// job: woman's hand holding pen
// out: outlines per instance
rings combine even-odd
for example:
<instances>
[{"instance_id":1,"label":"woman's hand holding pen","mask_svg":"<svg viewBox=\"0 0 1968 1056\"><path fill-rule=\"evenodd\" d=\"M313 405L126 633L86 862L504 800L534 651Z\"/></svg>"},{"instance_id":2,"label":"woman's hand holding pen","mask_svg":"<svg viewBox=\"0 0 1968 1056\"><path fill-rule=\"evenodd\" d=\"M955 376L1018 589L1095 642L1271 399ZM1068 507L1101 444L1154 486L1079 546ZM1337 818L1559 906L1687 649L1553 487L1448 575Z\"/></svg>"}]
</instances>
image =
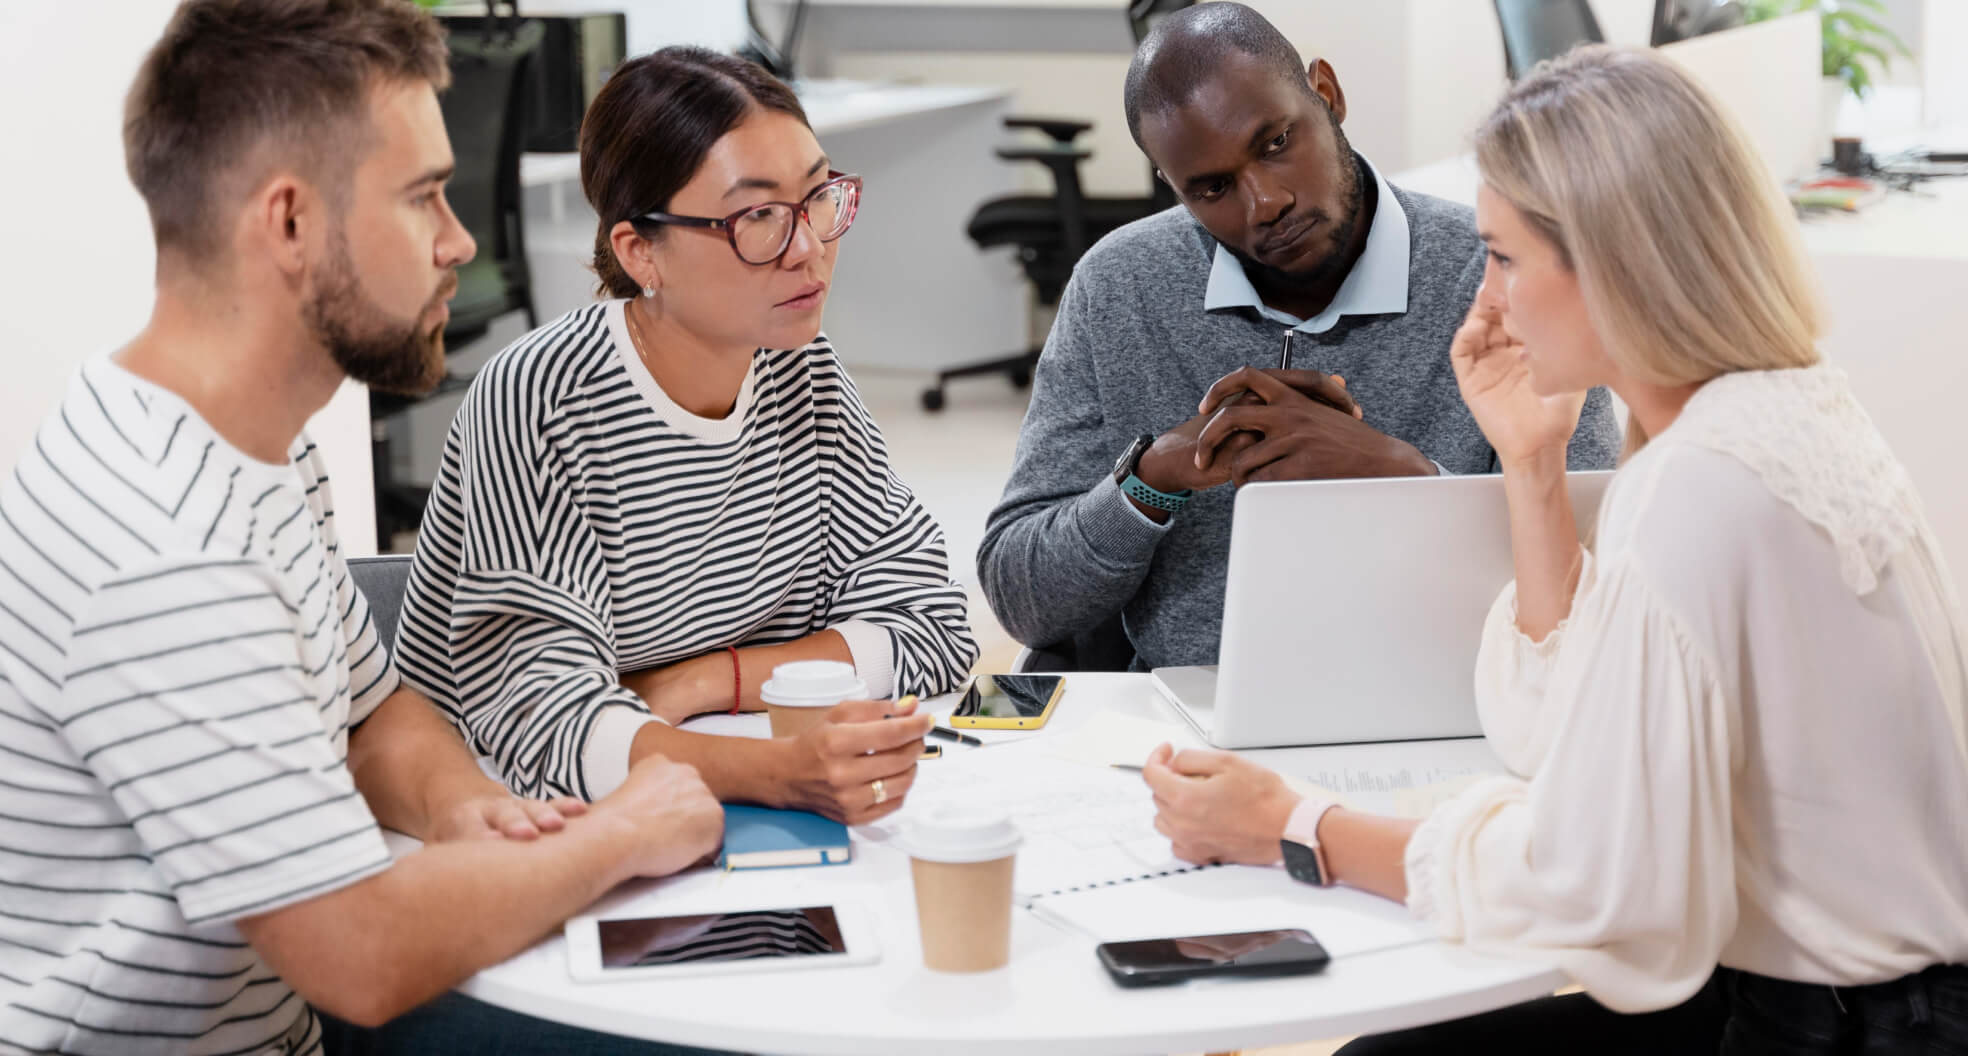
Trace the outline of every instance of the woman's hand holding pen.
<instances>
[{"instance_id":1,"label":"woman's hand holding pen","mask_svg":"<svg viewBox=\"0 0 1968 1056\"><path fill-rule=\"evenodd\" d=\"M1154 827L1170 839L1176 857L1195 863L1222 862L1256 865L1273 865L1281 859L1280 839L1290 816L1301 798L1277 773L1228 752L1206 749L1188 749L1178 752L1166 743L1155 748L1142 767L1142 776L1152 793L1157 812Z\"/></svg>"}]
</instances>

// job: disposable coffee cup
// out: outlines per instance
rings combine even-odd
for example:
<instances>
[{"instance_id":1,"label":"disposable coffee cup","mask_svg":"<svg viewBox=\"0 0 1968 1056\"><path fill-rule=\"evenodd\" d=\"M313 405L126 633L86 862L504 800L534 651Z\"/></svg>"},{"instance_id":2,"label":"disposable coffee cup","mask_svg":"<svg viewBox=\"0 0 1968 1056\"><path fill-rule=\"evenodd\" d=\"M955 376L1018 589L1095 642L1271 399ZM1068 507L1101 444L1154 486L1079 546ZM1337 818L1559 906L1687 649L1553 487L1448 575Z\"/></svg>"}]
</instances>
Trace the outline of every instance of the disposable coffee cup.
<instances>
[{"instance_id":1,"label":"disposable coffee cup","mask_svg":"<svg viewBox=\"0 0 1968 1056\"><path fill-rule=\"evenodd\" d=\"M909 855L925 967L940 972L980 972L998 969L1008 962L1015 854L1022 837L1003 812L981 807L949 806L927 809L914 819L897 844Z\"/></svg>"},{"instance_id":2,"label":"disposable coffee cup","mask_svg":"<svg viewBox=\"0 0 1968 1056\"><path fill-rule=\"evenodd\" d=\"M795 736L824 721L827 710L846 700L863 699L868 695L865 683L857 677L851 664L835 661L813 660L792 662L775 667L771 678L760 687L761 699L766 703L773 738Z\"/></svg>"}]
</instances>

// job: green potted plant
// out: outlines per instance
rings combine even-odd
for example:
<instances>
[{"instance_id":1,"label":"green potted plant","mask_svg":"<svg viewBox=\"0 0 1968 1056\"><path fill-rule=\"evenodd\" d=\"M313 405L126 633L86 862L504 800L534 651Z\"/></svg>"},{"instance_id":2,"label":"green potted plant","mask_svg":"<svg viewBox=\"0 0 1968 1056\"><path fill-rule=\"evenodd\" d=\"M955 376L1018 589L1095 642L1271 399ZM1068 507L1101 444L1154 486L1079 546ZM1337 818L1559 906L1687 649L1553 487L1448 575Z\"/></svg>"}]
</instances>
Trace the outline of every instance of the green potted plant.
<instances>
[{"instance_id":1,"label":"green potted plant","mask_svg":"<svg viewBox=\"0 0 1968 1056\"><path fill-rule=\"evenodd\" d=\"M1822 27L1822 73L1827 78L1836 78L1857 97L1863 99L1872 86L1874 75L1866 64L1869 59L1884 74L1894 56L1911 57L1906 45L1892 30L1866 11L1880 16L1887 12L1882 0L1748 0L1745 19L1752 22L1766 20L1797 12L1810 11L1819 13Z\"/></svg>"},{"instance_id":2,"label":"green potted plant","mask_svg":"<svg viewBox=\"0 0 1968 1056\"><path fill-rule=\"evenodd\" d=\"M1821 67L1823 79L1820 97L1820 150L1828 150L1846 93L1863 100L1874 85L1874 65L1880 75L1887 71L1894 56L1910 57L1910 52L1900 37L1876 17L1887 13L1882 0L1746 0L1746 21L1756 22L1801 12L1814 12L1819 14L1822 38Z\"/></svg>"}]
</instances>

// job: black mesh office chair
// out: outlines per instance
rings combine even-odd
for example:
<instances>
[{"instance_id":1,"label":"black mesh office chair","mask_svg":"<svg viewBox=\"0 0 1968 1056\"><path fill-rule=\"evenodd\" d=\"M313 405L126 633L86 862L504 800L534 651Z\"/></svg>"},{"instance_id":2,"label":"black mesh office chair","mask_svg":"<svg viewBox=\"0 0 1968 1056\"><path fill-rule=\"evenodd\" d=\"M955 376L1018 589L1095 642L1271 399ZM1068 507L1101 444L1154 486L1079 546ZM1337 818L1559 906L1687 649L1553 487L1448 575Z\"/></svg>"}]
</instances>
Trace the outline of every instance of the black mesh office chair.
<instances>
[{"instance_id":1,"label":"black mesh office chair","mask_svg":"<svg viewBox=\"0 0 1968 1056\"><path fill-rule=\"evenodd\" d=\"M1740 0L1656 0L1649 43L1655 47L1737 27L1745 22L1747 13Z\"/></svg>"},{"instance_id":2,"label":"black mesh office chair","mask_svg":"<svg viewBox=\"0 0 1968 1056\"><path fill-rule=\"evenodd\" d=\"M1604 42L1604 38L1588 0L1494 0L1506 56L1507 76L1514 82L1526 74L1539 62L1563 55L1579 44Z\"/></svg>"},{"instance_id":3,"label":"black mesh office chair","mask_svg":"<svg viewBox=\"0 0 1968 1056\"><path fill-rule=\"evenodd\" d=\"M1156 24L1169 14L1193 5L1197 0L1130 0L1127 12L1133 37L1137 46L1143 41Z\"/></svg>"},{"instance_id":4,"label":"black mesh office chair","mask_svg":"<svg viewBox=\"0 0 1968 1056\"><path fill-rule=\"evenodd\" d=\"M1126 632L1121 614L1117 612L1098 624L1065 640L1022 650L1013 666L1020 671L1129 671L1136 655ZM1193 5L1197 0L1131 0L1126 11L1137 47L1161 19L1173 12ZM1150 168L1151 193L1143 216L1176 205L1175 194ZM1088 228L1098 227L1103 220L1088 212ZM1037 348L1030 352L1027 372L1037 362ZM1076 173L1071 181L1071 195L1079 194ZM1075 127L1074 135L1090 126L1074 123L1060 123ZM1052 133L1064 148L1072 139ZM1076 253L1066 264L1065 273L1070 274L1072 263L1079 259ZM1064 208L1060 211L1062 231L1066 226ZM972 228L975 239L977 220L973 220ZM1034 274L1035 286L1041 280ZM1058 281L1063 286L1065 274ZM1111 226L1098 232L1103 235ZM1048 303L1056 303L1056 295Z\"/></svg>"},{"instance_id":5,"label":"black mesh office chair","mask_svg":"<svg viewBox=\"0 0 1968 1056\"><path fill-rule=\"evenodd\" d=\"M1052 140L1049 144L1001 148L995 152L1003 160L1037 162L1050 170L1055 190L1052 195L1011 195L985 202L972 216L966 233L982 249L1013 246L1040 303L1055 306L1076 262L1094 242L1112 230L1176 204L1173 192L1150 171L1148 195L1120 197L1088 196L1082 190L1078 164L1091 156L1090 150L1077 144L1077 138L1094 126L1072 119L1013 116L1003 122L1008 129L1040 131ZM934 384L920 394L924 409L937 412L945 405L945 384L955 378L1003 373L1020 389L1030 383L1042 346L1033 346L1010 355L940 371ZM1161 16L1193 4L1196 0L1132 0L1126 11L1137 45Z\"/></svg>"},{"instance_id":6,"label":"black mesh office chair","mask_svg":"<svg viewBox=\"0 0 1968 1056\"><path fill-rule=\"evenodd\" d=\"M496 319L512 311L524 312L528 329L538 325L524 241L519 165L525 133L525 94L520 87L546 33L540 22L493 18L451 27L449 39L452 86L439 100L457 169L445 193L451 207L477 244L477 256L458 271L459 286L445 331L446 348L455 349L484 335ZM414 529L420 523L429 488L395 477L387 420L425 399L370 393L378 546L387 552L397 532ZM433 395L467 388L470 376L450 372Z\"/></svg>"}]
</instances>

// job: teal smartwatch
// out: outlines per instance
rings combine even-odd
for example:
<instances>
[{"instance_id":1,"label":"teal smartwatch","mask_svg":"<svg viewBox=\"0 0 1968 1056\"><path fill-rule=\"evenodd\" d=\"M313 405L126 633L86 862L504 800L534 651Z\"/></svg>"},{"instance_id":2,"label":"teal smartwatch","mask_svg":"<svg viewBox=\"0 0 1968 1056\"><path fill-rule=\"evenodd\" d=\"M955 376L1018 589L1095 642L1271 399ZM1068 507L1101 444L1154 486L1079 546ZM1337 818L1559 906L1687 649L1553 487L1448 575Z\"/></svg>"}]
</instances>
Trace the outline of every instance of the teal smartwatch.
<instances>
[{"instance_id":1,"label":"teal smartwatch","mask_svg":"<svg viewBox=\"0 0 1968 1056\"><path fill-rule=\"evenodd\" d=\"M1114 471L1114 479L1126 496L1144 505L1173 513L1184 507L1194 495L1193 490L1186 489L1176 493L1162 492L1143 482L1135 473L1138 461L1156 439L1155 434L1142 434L1133 441L1117 462Z\"/></svg>"}]
</instances>

